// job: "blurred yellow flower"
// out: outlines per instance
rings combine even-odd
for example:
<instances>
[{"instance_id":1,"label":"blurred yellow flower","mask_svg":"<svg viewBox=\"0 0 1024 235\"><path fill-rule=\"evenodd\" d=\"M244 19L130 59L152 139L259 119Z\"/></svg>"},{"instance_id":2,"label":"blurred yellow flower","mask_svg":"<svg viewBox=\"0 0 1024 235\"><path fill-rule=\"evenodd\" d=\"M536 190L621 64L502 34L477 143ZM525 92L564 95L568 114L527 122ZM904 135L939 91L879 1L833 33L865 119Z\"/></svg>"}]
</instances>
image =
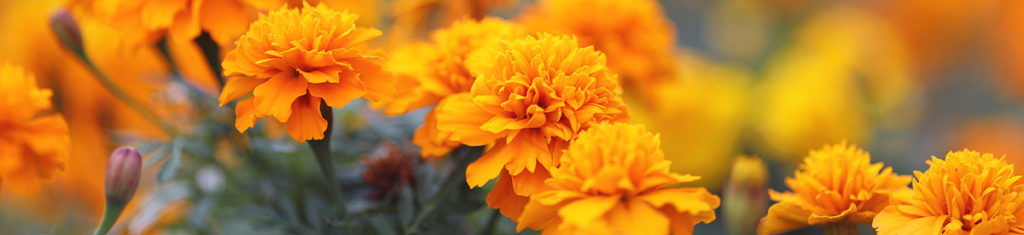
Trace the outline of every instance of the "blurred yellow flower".
<instances>
[{"instance_id":1,"label":"blurred yellow flower","mask_svg":"<svg viewBox=\"0 0 1024 235\"><path fill-rule=\"evenodd\" d=\"M765 80L756 91L752 113L760 114L753 124L770 154L765 155L796 162L802 151L828 143L834 143L845 139L854 142L866 143L872 135L870 126L881 126L891 129L905 128L912 126L919 110L911 98L921 94L918 85L913 80L902 41L880 20L866 12L852 8L839 7L821 13L799 29L791 46L770 60L766 65Z\"/></svg>"},{"instance_id":2,"label":"blurred yellow flower","mask_svg":"<svg viewBox=\"0 0 1024 235\"><path fill-rule=\"evenodd\" d=\"M650 130L660 133L668 159L673 162L672 169L677 172L683 172L701 175L703 180L693 183L714 191L720 187L728 172L729 164L723 164L739 154L738 144L746 115L750 87L749 82L751 75L745 71L732 67L715 64L686 52L677 56L677 67L679 72L673 79L651 89L624 94L627 98L632 119L647 126ZM646 97L654 98L642 101Z\"/></svg>"},{"instance_id":3,"label":"blurred yellow flower","mask_svg":"<svg viewBox=\"0 0 1024 235\"><path fill-rule=\"evenodd\" d=\"M872 225L880 234L948 234L952 235L969 234L1024 234L1024 182L1021 175L1014 172L1013 165L988 153L981 153L965 149L961 151L947 153L944 160L933 156L929 162L930 168L923 173L918 171L914 172L913 190L904 190L894 194L889 205L876 216Z\"/></svg>"},{"instance_id":4,"label":"blurred yellow flower","mask_svg":"<svg viewBox=\"0 0 1024 235\"><path fill-rule=\"evenodd\" d=\"M23 68L4 63L0 68L0 110L5 110L5 114L0 116L0 166L0 179L4 186L18 193L32 193L38 189L40 182L53 180L57 174L65 170L68 159L70 142L67 124L61 115L48 113L52 106L51 100L52 90L37 88L35 76L27 72Z\"/></svg>"},{"instance_id":5,"label":"blurred yellow flower","mask_svg":"<svg viewBox=\"0 0 1024 235\"><path fill-rule=\"evenodd\" d=\"M389 114L399 114L438 103L443 98L453 94L469 92L475 78L466 67L465 60L469 54L482 48L496 47L505 41L510 41L526 35L525 31L521 26L496 18L489 17L482 20L465 19L456 22L450 27L438 30L433 33L431 43L409 43L396 48L386 64L389 71L393 71L398 85L394 101L386 103L387 107L385 112ZM459 145L459 143L447 140L448 134L437 130L435 112L430 112L423 125L416 131L413 142L420 146L424 157L437 157L442 156Z\"/></svg>"},{"instance_id":6,"label":"blurred yellow flower","mask_svg":"<svg viewBox=\"0 0 1024 235\"><path fill-rule=\"evenodd\" d=\"M389 30L389 45L398 46L406 44L408 40L417 38L426 29L431 29L429 22L436 22L435 27L448 27L454 22L466 19L482 20L491 10L515 6L517 0L397 0L392 2L390 12L393 17L393 21Z\"/></svg>"},{"instance_id":7,"label":"blurred yellow flower","mask_svg":"<svg viewBox=\"0 0 1024 235\"><path fill-rule=\"evenodd\" d=\"M623 121L628 119L626 108L621 99L616 74L607 69L604 55L590 47L581 48L574 37L558 36L542 33L506 43L502 47L489 49L472 55L466 62L470 72L477 75L470 92L448 96L436 107L437 129L451 133L450 140L473 146L494 144L478 159L469 165L466 171L467 183L472 187L478 187L499 176L504 168L510 176L511 184L497 184L511 186L513 190L495 189L488 200L493 208L498 192L515 191L511 196L528 196L543 186L543 180L549 178L548 171L556 166L561 152L578 133L596 123L607 121ZM517 217L506 213L511 218Z\"/></svg>"},{"instance_id":8,"label":"blurred yellow flower","mask_svg":"<svg viewBox=\"0 0 1024 235\"><path fill-rule=\"evenodd\" d=\"M576 35L582 45L592 46L608 55L610 68L623 76L623 85L629 88L636 87L640 92L653 87L673 73L673 56L675 41L675 33L670 21L665 16L658 2L653 0L620 1L616 0L539 0L535 5L527 7L520 17L528 30L558 34Z\"/></svg>"},{"instance_id":9,"label":"blurred yellow flower","mask_svg":"<svg viewBox=\"0 0 1024 235\"><path fill-rule=\"evenodd\" d=\"M306 4L300 9L289 9L285 7L260 17L236 43L237 48L227 54L223 62L225 75L230 77L220 96L221 106L252 92L252 97L240 100L236 108L236 128L241 132L253 126L259 118L270 116L285 124L290 135L296 141L301 141L324 138L323 133L327 127L327 122L321 114L322 100L327 106L340 108L361 96L376 101L389 100L394 96L394 81L390 74L382 71L383 58L381 51L370 49L367 42L381 34L379 30L368 28L360 28L355 25L356 15L333 10L320 3L316 7Z\"/></svg>"},{"instance_id":10,"label":"blurred yellow flower","mask_svg":"<svg viewBox=\"0 0 1024 235\"><path fill-rule=\"evenodd\" d=\"M672 188L663 186L699 180L700 177L669 172L670 163L663 157L658 136L646 131L641 125L615 124L604 123L596 125L580 134L566 150L559 167L551 171L552 178L544 181L552 189L533 195L518 220L517 230L521 231L527 227L538 230L544 230L544 234L692 234L694 226L699 223L709 223L715 219L714 211L720 204L720 199L703 188Z\"/></svg>"},{"instance_id":11,"label":"blurred yellow flower","mask_svg":"<svg viewBox=\"0 0 1024 235\"><path fill-rule=\"evenodd\" d=\"M787 178L785 182L792 192L779 193L773 190L769 191L770 198L778 203L771 206L766 217L762 218L757 230L758 234L771 234L780 233L812 225L821 225L828 229L856 229L856 224L868 223L887 205L891 194L906 188L911 179L907 176L903 176L893 173L892 168L884 167L882 163L870 164L870 155L855 146L842 143L811 151L792 178Z\"/></svg>"}]
</instances>

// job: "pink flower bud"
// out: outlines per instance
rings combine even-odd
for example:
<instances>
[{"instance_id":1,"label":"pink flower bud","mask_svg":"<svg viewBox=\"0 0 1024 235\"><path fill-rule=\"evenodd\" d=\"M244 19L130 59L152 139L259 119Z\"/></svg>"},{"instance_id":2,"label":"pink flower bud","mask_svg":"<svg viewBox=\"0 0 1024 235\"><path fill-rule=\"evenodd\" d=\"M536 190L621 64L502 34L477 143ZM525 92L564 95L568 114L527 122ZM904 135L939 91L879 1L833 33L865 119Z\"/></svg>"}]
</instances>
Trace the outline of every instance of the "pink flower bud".
<instances>
[{"instance_id":1,"label":"pink flower bud","mask_svg":"<svg viewBox=\"0 0 1024 235\"><path fill-rule=\"evenodd\" d=\"M105 179L105 188L108 201L120 203L126 203L131 200L136 190L140 180L141 168L141 157L139 152L135 149L131 147L122 147L117 149L111 154L107 168Z\"/></svg>"},{"instance_id":2,"label":"pink flower bud","mask_svg":"<svg viewBox=\"0 0 1024 235\"><path fill-rule=\"evenodd\" d=\"M69 11L63 8L59 8L50 18L50 24L51 28L63 45L72 51L80 55L84 55L84 48L80 29L77 23Z\"/></svg>"}]
</instances>

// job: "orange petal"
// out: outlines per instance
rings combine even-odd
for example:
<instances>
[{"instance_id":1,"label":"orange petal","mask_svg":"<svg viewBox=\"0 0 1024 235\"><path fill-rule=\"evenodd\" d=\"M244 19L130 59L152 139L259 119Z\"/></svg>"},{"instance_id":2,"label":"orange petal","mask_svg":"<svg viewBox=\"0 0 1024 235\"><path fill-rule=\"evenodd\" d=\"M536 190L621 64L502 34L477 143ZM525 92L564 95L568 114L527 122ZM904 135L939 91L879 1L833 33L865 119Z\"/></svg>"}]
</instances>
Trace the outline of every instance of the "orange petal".
<instances>
[{"instance_id":1,"label":"orange petal","mask_svg":"<svg viewBox=\"0 0 1024 235\"><path fill-rule=\"evenodd\" d=\"M512 175L514 191L518 194L524 196L531 196L537 193L550 189L545 182L546 180L551 178L550 173L544 168L542 167L535 170L534 172L524 171L517 175Z\"/></svg>"},{"instance_id":2,"label":"orange petal","mask_svg":"<svg viewBox=\"0 0 1024 235\"><path fill-rule=\"evenodd\" d=\"M365 85L357 79L353 77L342 77L338 83L314 83L309 85L309 91L311 95L323 98L329 106L339 108L343 107L353 100L358 98L366 94Z\"/></svg>"},{"instance_id":3,"label":"orange petal","mask_svg":"<svg viewBox=\"0 0 1024 235\"><path fill-rule=\"evenodd\" d=\"M241 133L250 128L254 126L254 125L258 119L254 113L254 105L253 98L248 98L238 102L235 108L236 117L235 124L236 129Z\"/></svg>"},{"instance_id":4,"label":"orange petal","mask_svg":"<svg viewBox=\"0 0 1024 235\"><path fill-rule=\"evenodd\" d=\"M670 225L668 217L662 214L657 210L641 200L629 200L628 202L619 204L611 211L607 215L609 216L610 228L617 230L616 233L622 234L626 233L633 234L668 234Z\"/></svg>"},{"instance_id":5,"label":"orange petal","mask_svg":"<svg viewBox=\"0 0 1024 235\"><path fill-rule=\"evenodd\" d=\"M555 205L545 205L534 200L531 200L523 207L521 215L515 219L518 223L516 228L518 233L519 232L528 227L535 230L544 230L553 229L552 227L558 224L561 220L558 216L559 211L567 202L563 202Z\"/></svg>"},{"instance_id":6,"label":"orange petal","mask_svg":"<svg viewBox=\"0 0 1024 235\"><path fill-rule=\"evenodd\" d=\"M502 169L509 160L511 156L508 152L507 154L508 149L506 144L498 142L494 147L487 151L479 158L468 166L466 170L466 176L467 184L472 188L482 186L499 175L502 171Z\"/></svg>"},{"instance_id":7,"label":"orange petal","mask_svg":"<svg viewBox=\"0 0 1024 235\"><path fill-rule=\"evenodd\" d=\"M324 138L324 131L327 129L328 123L322 116L320 108L321 100L320 98L306 95L296 99L292 107L294 112L289 118L286 127L289 134L296 141L301 142L308 140L318 140Z\"/></svg>"},{"instance_id":8,"label":"orange petal","mask_svg":"<svg viewBox=\"0 0 1024 235\"><path fill-rule=\"evenodd\" d=\"M703 188L663 188L642 195L638 198L649 203L653 206L660 208L667 204L672 206L678 212L696 215L704 212L713 211L720 205L720 199Z\"/></svg>"},{"instance_id":9,"label":"orange petal","mask_svg":"<svg viewBox=\"0 0 1024 235\"><path fill-rule=\"evenodd\" d=\"M238 76L228 79L224 86L219 98L220 106L222 106L231 101L239 98L253 91L253 89L267 80L265 79L257 79ZM224 63L227 63L226 59Z\"/></svg>"},{"instance_id":10,"label":"orange petal","mask_svg":"<svg viewBox=\"0 0 1024 235\"><path fill-rule=\"evenodd\" d=\"M413 137L413 143L420 147L422 157L429 158L441 157L460 145L458 142L449 141L448 138L450 134L437 129L436 109L430 111L425 117L423 125L418 129L416 131Z\"/></svg>"},{"instance_id":11,"label":"orange petal","mask_svg":"<svg viewBox=\"0 0 1024 235\"><path fill-rule=\"evenodd\" d=\"M491 144L494 140L507 135L504 133L493 133L481 130L479 126L491 119L493 115L482 110L471 101L473 95L466 93L461 93L444 98L436 108L437 111L438 129L444 131L452 133L451 140L460 142L467 145L476 146Z\"/></svg>"},{"instance_id":12,"label":"orange petal","mask_svg":"<svg viewBox=\"0 0 1024 235\"><path fill-rule=\"evenodd\" d=\"M358 79L364 83L366 87L366 98L373 101L389 101L393 99L396 85L395 80L391 73L389 72L382 71L382 65L378 63L372 62L364 59L351 61L352 65L359 74Z\"/></svg>"},{"instance_id":13,"label":"orange petal","mask_svg":"<svg viewBox=\"0 0 1024 235\"><path fill-rule=\"evenodd\" d=\"M291 108L294 100L299 97L307 93L307 82L301 78L293 77L289 74L285 73L280 73L261 84L254 89L254 98L255 108L257 115L272 115L279 121L286 122L289 118L292 112Z\"/></svg>"},{"instance_id":14,"label":"orange petal","mask_svg":"<svg viewBox=\"0 0 1024 235\"><path fill-rule=\"evenodd\" d=\"M757 234L774 234L781 233L808 226L807 220L811 212L801 207L799 202L795 200L785 200L777 203L771 206L766 216L760 220L757 230Z\"/></svg>"},{"instance_id":15,"label":"orange petal","mask_svg":"<svg viewBox=\"0 0 1024 235\"><path fill-rule=\"evenodd\" d=\"M204 0L200 9L200 23L202 28L209 32L211 37L220 45L229 45L234 41L236 37L244 33L250 21L254 19L254 14L250 14L245 7L239 1L223 0Z\"/></svg>"},{"instance_id":16,"label":"orange petal","mask_svg":"<svg viewBox=\"0 0 1024 235\"><path fill-rule=\"evenodd\" d=\"M582 227L590 224L599 218L603 217L605 214L620 202L621 197L617 196L591 196L589 197L585 197L566 204L565 206L558 210L558 215L563 219L563 223L567 223Z\"/></svg>"},{"instance_id":17,"label":"orange petal","mask_svg":"<svg viewBox=\"0 0 1024 235\"><path fill-rule=\"evenodd\" d=\"M501 214L512 219L518 218L522 212L529 199L528 197L517 195L513 192L512 187L511 178L507 171L503 171L496 185L489 193L486 200L490 209L491 208L498 209Z\"/></svg>"}]
</instances>

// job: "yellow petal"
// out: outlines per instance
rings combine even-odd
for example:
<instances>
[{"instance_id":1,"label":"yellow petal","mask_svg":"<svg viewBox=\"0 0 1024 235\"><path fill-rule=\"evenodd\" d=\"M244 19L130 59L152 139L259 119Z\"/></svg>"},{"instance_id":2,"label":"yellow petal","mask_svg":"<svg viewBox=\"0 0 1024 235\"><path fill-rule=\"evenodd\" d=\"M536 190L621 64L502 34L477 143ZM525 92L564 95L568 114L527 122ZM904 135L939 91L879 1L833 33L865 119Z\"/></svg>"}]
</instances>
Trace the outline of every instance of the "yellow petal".
<instances>
[{"instance_id":1,"label":"yellow petal","mask_svg":"<svg viewBox=\"0 0 1024 235\"><path fill-rule=\"evenodd\" d=\"M498 209L502 215L514 219L518 218L523 211L525 206L529 200L529 198L515 194L512 189L511 176L505 171L503 171L496 185L489 193L486 200L489 208Z\"/></svg>"},{"instance_id":2,"label":"yellow petal","mask_svg":"<svg viewBox=\"0 0 1024 235\"><path fill-rule=\"evenodd\" d=\"M720 205L720 199L703 188L663 188L641 195L638 199L648 202L653 206L659 208L667 204L672 206L676 211L693 215L714 210Z\"/></svg>"},{"instance_id":3,"label":"yellow petal","mask_svg":"<svg viewBox=\"0 0 1024 235\"><path fill-rule=\"evenodd\" d=\"M670 225L667 217L646 203L640 200L630 200L626 203L619 203L614 209L608 213L609 217L610 226L617 234L668 234Z\"/></svg>"},{"instance_id":4,"label":"yellow petal","mask_svg":"<svg viewBox=\"0 0 1024 235\"><path fill-rule=\"evenodd\" d=\"M416 131L413 137L413 143L420 147L422 157L429 158L439 157L444 155L461 145L457 142L447 140L451 133L439 131L437 128L436 109L432 110L425 116L423 125L418 129Z\"/></svg>"},{"instance_id":5,"label":"yellow petal","mask_svg":"<svg viewBox=\"0 0 1024 235\"><path fill-rule=\"evenodd\" d=\"M235 108L236 117L235 124L236 129L241 133L250 128L254 126L258 118L254 113L254 107L253 98L248 98L243 100L239 101Z\"/></svg>"},{"instance_id":6,"label":"yellow petal","mask_svg":"<svg viewBox=\"0 0 1024 235\"><path fill-rule=\"evenodd\" d=\"M322 98L329 106L337 108L342 108L350 102L366 94L365 86L362 82L355 78L349 77L342 77L338 83L314 83L309 85L309 91L311 95Z\"/></svg>"},{"instance_id":7,"label":"yellow petal","mask_svg":"<svg viewBox=\"0 0 1024 235\"><path fill-rule=\"evenodd\" d=\"M610 210L620 202L621 197L617 196L590 196L573 201L558 210L558 215L562 218L564 223L568 223L577 226L586 226L595 220L602 217Z\"/></svg>"},{"instance_id":8,"label":"yellow petal","mask_svg":"<svg viewBox=\"0 0 1024 235\"><path fill-rule=\"evenodd\" d=\"M371 62L364 59L351 61L352 65L359 74L358 79L364 83L366 87L366 98L373 101L389 101L393 99L396 85L395 80L391 73L389 72L382 71L382 64Z\"/></svg>"},{"instance_id":9,"label":"yellow petal","mask_svg":"<svg viewBox=\"0 0 1024 235\"><path fill-rule=\"evenodd\" d=\"M436 108L437 111L438 129L444 131L451 133L451 140L460 142L467 145L474 146L486 145L491 143L495 140L506 135L505 133L493 133L481 130L479 127L493 117L493 115L482 110L471 101L473 95L466 93L462 93L444 98Z\"/></svg>"},{"instance_id":10,"label":"yellow petal","mask_svg":"<svg viewBox=\"0 0 1024 235\"><path fill-rule=\"evenodd\" d=\"M757 229L758 234L774 234L781 233L808 226L807 220L811 212L801 207L799 202L792 200L787 200L776 203L770 207L767 215L761 219Z\"/></svg>"}]
</instances>

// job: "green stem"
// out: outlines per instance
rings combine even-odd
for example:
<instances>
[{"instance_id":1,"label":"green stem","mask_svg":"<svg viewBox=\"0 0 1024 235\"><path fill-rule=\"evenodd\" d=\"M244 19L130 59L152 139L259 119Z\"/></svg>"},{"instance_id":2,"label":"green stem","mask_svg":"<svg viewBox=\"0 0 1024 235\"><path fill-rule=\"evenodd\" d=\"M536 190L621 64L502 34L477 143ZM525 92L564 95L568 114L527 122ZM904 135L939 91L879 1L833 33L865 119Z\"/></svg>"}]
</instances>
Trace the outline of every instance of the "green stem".
<instances>
[{"instance_id":1,"label":"green stem","mask_svg":"<svg viewBox=\"0 0 1024 235\"><path fill-rule=\"evenodd\" d=\"M125 206L125 203L113 202L108 199L106 205L104 212L104 215L99 225L93 234L96 235L106 235L114 225L121 214Z\"/></svg>"},{"instance_id":2,"label":"green stem","mask_svg":"<svg viewBox=\"0 0 1024 235\"><path fill-rule=\"evenodd\" d=\"M330 200L335 205L339 207L342 213L342 218L347 213L347 209L345 205L345 201L337 182L337 178L334 170L333 159L331 156L330 138L333 125L333 113L331 107L327 106L325 102L321 101L321 115L329 122L324 133L324 138L320 140L308 140L307 142L313 152L322 173L325 179Z\"/></svg>"},{"instance_id":3,"label":"green stem","mask_svg":"<svg viewBox=\"0 0 1024 235\"><path fill-rule=\"evenodd\" d=\"M139 102L132 98L124 91L120 88L85 55L84 51L80 53L76 51L78 56L98 79L105 88L118 99L123 102L142 116L148 121L162 129L165 133L172 136L176 136L179 134L178 130L169 124L161 120L155 113Z\"/></svg>"},{"instance_id":4,"label":"green stem","mask_svg":"<svg viewBox=\"0 0 1024 235\"><path fill-rule=\"evenodd\" d=\"M482 235L494 234L494 230L496 226L497 222L501 215L499 211L500 210L494 209L489 217L485 226L480 230L479 230L477 234Z\"/></svg>"},{"instance_id":5,"label":"green stem","mask_svg":"<svg viewBox=\"0 0 1024 235\"><path fill-rule=\"evenodd\" d=\"M456 189L460 183L465 184L465 172L466 168L470 162L474 161L483 153L483 146L472 147L468 146L461 146L452 151L452 155L455 159L456 164L454 168L444 180L442 186L430 201L424 205L422 209L418 212L412 221L405 227L404 232L405 235L413 234L418 230L419 226L425 218L437 208L446 196Z\"/></svg>"},{"instance_id":6,"label":"green stem","mask_svg":"<svg viewBox=\"0 0 1024 235\"><path fill-rule=\"evenodd\" d=\"M198 45L202 52L212 72L217 80L220 87L223 87L225 83L225 79L223 75L223 69L221 65L220 52L220 46L214 41L209 33L204 32L193 41Z\"/></svg>"},{"instance_id":7,"label":"green stem","mask_svg":"<svg viewBox=\"0 0 1024 235\"><path fill-rule=\"evenodd\" d=\"M824 235L857 235L858 233L857 225L852 223L832 223L824 225Z\"/></svg>"}]
</instances>

